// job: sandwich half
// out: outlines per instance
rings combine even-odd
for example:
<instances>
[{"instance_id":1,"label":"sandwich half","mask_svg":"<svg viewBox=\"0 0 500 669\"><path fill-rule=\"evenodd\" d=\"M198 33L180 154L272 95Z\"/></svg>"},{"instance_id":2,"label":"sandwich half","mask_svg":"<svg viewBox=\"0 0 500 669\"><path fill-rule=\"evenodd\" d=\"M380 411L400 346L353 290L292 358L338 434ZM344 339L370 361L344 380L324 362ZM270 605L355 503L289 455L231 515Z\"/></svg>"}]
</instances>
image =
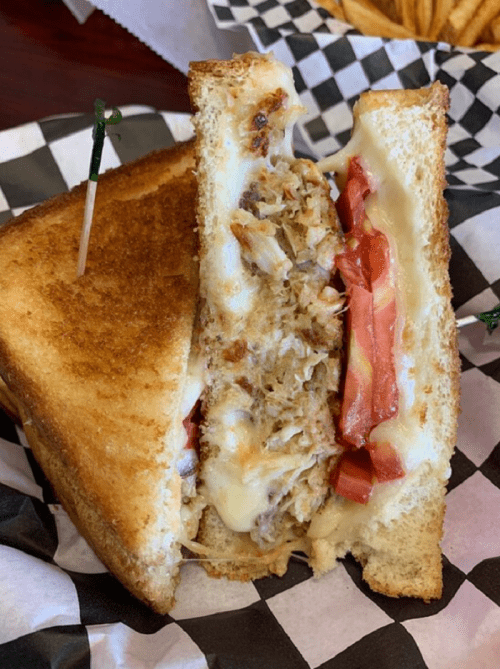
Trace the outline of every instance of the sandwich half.
<instances>
[{"instance_id":1,"label":"sandwich half","mask_svg":"<svg viewBox=\"0 0 500 669\"><path fill-rule=\"evenodd\" d=\"M356 348L361 342L359 323L352 328L347 343L347 374L344 390L343 410L353 397L348 380L351 361L358 401L364 400L363 383L373 383L372 402L382 408L383 420L368 422L369 432L363 433L363 409L341 412L340 437L347 437L347 452L353 443L373 453L379 448L381 465L390 481L374 485L366 505L332 494L309 526L311 564L318 575L331 568L336 558L350 552L363 564L363 576L372 589L394 596L416 596L424 599L439 598L442 590L442 562L440 545L445 507L446 484L450 474L449 462L456 442L460 368L455 317L451 305L451 290L448 269L450 253L446 203L442 193L445 186L444 157L446 141L447 88L437 82L427 89L370 92L363 94L355 107L352 139L342 151L320 163L320 169L335 172L344 204L338 208L347 218L347 246L360 243L360 236L353 235L345 205L351 197L362 207L361 226L370 231L372 248L384 237L387 255L381 263L379 246L371 271L374 285L387 272L387 285L374 290L374 301L381 300L380 311L392 309L390 361L383 345L375 347L361 374ZM350 186L356 190L356 161L366 178L364 195L348 193ZM350 322L356 319L350 276L346 276ZM398 459L402 471L391 477L391 449ZM379 372L392 365L393 389ZM362 441L349 434L353 425Z\"/></svg>"},{"instance_id":2,"label":"sandwich half","mask_svg":"<svg viewBox=\"0 0 500 669\"><path fill-rule=\"evenodd\" d=\"M209 573L243 579L284 572L292 551L305 552L317 577L334 567L337 559L350 552L363 564L363 576L373 589L392 596L440 597L442 585L440 542L450 458L455 444L459 394L459 360L448 270L449 252L446 203L443 196L447 90L439 84L417 91L389 91L363 94L355 109L353 138L344 150L318 164L293 158L291 139L293 123L303 112L289 70L269 55L248 54L226 61L192 63L188 79L195 116L200 240L201 348L206 358L206 388L202 407L200 485L205 502L198 539L207 555L218 559L203 562ZM343 233L322 173L333 172L343 193L337 202ZM369 264L361 269L363 288L355 276L366 256Z\"/></svg>"},{"instance_id":3,"label":"sandwich half","mask_svg":"<svg viewBox=\"0 0 500 669\"><path fill-rule=\"evenodd\" d=\"M191 142L157 152L100 176L85 274L78 279L76 270L86 188L84 184L22 214L0 229L0 373L5 383L0 396L9 413L20 416L30 446L69 515L98 556L131 592L161 613L170 609L178 576L182 541L196 536L198 513L195 495L194 450L185 448L188 439L184 422L200 392L199 377L190 354L198 291L198 265L196 260L194 152Z\"/></svg>"},{"instance_id":4,"label":"sandwich half","mask_svg":"<svg viewBox=\"0 0 500 669\"><path fill-rule=\"evenodd\" d=\"M292 132L296 119L305 112L296 93L290 69L271 57L251 53L230 60L192 63L189 74L189 89L195 116L200 244L200 346L206 365L206 387L202 404L200 488L207 505L201 520L199 540L208 555L223 558L203 563L210 573L235 578L256 578L271 573L284 574L292 550L303 550L308 523L328 498L331 461L337 452L331 405L336 400L340 374L343 298L336 285L335 256L342 248L339 224L327 181L312 161L293 157Z\"/></svg>"}]
</instances>

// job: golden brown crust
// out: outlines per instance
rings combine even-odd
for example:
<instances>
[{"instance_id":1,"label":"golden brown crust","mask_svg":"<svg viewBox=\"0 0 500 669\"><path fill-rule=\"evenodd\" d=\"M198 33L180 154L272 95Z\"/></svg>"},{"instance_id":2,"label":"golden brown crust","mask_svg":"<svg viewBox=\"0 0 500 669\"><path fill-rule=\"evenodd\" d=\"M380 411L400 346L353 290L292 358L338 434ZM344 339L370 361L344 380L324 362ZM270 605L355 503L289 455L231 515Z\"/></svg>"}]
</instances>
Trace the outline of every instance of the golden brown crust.
<instances>
[{"instance_id":1,"label":"golden brown crust","mask_svg":"<svg viewBox=\"0 0 500 669\"><path fill-rule=\"evenodd\" d=\"M393 597L416 597L428 601L441 598L442 592L442 557L439 543L441 539L445 508L444 503L438 505L434 498L398 518L397 528L393 527L388 528L380 527L373 542L369 547L357 546L353 547L352 554L363 565L363 578L374 591ZM445 493L444 489L436 492L442 497Z\"/></svg>"},{"instance_id":2,"label":"golden brown crust","mask_svg":"<svg viewBox=\"0 0 500 669\"><path fill-rule=\"evenodd\" d=\"M90 501L88 495L55 451L25 413L23 423L26 436L34 455L50 482L54 482L53 486L59 500L80 533L106 566L127 588L135 596L161 614L168 612L175 603L174 593L179 579L178 569L170 570L161 564L153 566L128 551L116 530L99 508ZM21 407L19 413L24 413Z\"/></svg>"},{"instance_id":3,"label":"golden brown crust","mask_svg":"<svg viewBox=\"0 0 500 669\"><path fill-rule=\"evenodd\" d=\"M216 82L217 79L221 79L226 80L230 79L234 82L241 78L247 78L252 68L257 67L261 73L265 71L261 68L267 68L272 70L274 60L271 55L264 56L255 52L247 52L249 53L235 55L232 60L225 60L211 59L204 61L193 61L190 63L188 76L188 89L193 113L199 112L198 102L200 98L202 87L206 85L208 81Z\"/></svg>"},{"instance_id":4,"label":"golden brown crust","mask_svg":"<svg viewBox=\"0 0 500 669\"><path fill-rule=\"evenodd\" d=\"M434 82L431 87L415 89L381 90L372 90L362 95L356 104L354 112L356 118L367 111L371 112L383 107L398 107L399 109L411 107L424 104L430 108L434 107L436 114L436 129L442 132L441 110L448 108L449 100L448 88L439 82Z\"/></svg>"},{"instance_id":5,"label":"golden brown crust","mask_svg":"<svg viewBox=\"0 0 500 669\"><path fill-rule=\"evenodd\" d=\"M100 176L85 276L76 279L79 239L85 196L84 184L23 214L0 231L0 373L15 397L36 453L77 525L101 557L134 593L147 597L148 588L156 590L158 607L165 608L153 571L164 570L166 555L155 536L163 511L160 503L172 463L172 445L163 441L179 419L179 407L196 307L198 274L194 208L196 192L193 146L189 142L169 150L160 151ZM171 505L180 506L180 480L176 471L171 481ZM139 582L140 569L151 585Z\"/></svg>"}]
</instances>

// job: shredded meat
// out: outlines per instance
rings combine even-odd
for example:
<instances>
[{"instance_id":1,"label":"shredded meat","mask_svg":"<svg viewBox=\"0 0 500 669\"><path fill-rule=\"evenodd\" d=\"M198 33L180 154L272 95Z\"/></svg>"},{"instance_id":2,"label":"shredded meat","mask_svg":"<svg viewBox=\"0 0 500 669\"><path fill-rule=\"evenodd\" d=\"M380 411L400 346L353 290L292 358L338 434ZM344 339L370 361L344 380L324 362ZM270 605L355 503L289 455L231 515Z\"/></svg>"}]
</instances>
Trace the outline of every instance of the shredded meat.
<instances>
[{"instance_id":1,"label":"shredded meat","mask_svg":"<svg viewBox=\"0 0 500 669\"><path fill-rule=\"evenodd\" d=\"M336 450L329 398L337 389L339 362L342 335L340 313L343 307L343 296L333 287L333 257L340 250L336 219L325 183L314 164L306 160L280 160L276 165L258 168L242 195L230 227L239 244L245 271L259 283L259 305L246 317L243 329L232 341L225 341L214 354L218 371L217 396L224 398L226 409L230 413L235 406L240 417L244 414L248 433L258 435L255 441L265 454L297 456L294 466L277 474L269 489L270 511L260 516L251 536L261 545L274 540L287 524L309 519L324 497L328 482L328 462ZM217 431L207 437L217 443Z\"/></svg>"},{"instance_id":2,"label":"shredded meat","mask_svg":"<svg viewBox=\"0 0 500 669\"><path fill-rule=\"evenodd\" d=\"M257 204L261 197L256 183L252 183L250 186L242 195L239 202L239 207L242 209L251 213L257 218L261 218Z\"/></svg>"},{"instance_id":3,"label":"shredded meat","mask_svg":"<svg viewBox=\"0 0 500 669\"><path fill-rule=\"evenodd\" d=\"M247 342L244 340L234 340L222 353L224 360L231 362L237 362L243 359L247 355L248 351Z\"/></svg>"}]
</instances>

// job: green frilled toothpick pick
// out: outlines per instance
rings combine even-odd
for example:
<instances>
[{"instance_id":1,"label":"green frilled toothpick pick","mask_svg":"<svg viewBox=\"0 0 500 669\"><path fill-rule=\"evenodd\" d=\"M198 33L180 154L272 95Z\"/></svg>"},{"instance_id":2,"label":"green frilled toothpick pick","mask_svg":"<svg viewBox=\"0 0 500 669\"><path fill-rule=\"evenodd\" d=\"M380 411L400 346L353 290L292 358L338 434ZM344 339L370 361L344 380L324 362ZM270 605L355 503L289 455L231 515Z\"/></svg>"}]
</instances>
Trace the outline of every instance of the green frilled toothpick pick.
<instances>
[{"instance_id":1,"label":"green frilled toothpick pick","mask_svg":"<svg viewBox=\"0 0 500 669\"><path fill-rule=\"evenodd\" d=\"M105 105L105 101L97 98L94 103L95 113L95 122L93 132L93 146L90 165L90 171L87 186L86 198L83 223L81 233L77 272L77 276L80 277L84 274L88 249L89 240L92 223L99 171L104 143L106 126L108 124L117 124L122 118L121 112L115 107L110 117L105 118L104 113Z\"/></svg>"},{"instance_id":2,"label":"green frilled toothpick pick","mask_svg":"<svg viewBox=\"0 0 500 669\"><path fill-rule=\"evenodd\" d=\"M475 315L468 316L457 320L457 326L462 327L480 321L486 324L488 333L491 334L498 326L500 322L500 303L494 309Z\"/></svg>"}]
</instances>

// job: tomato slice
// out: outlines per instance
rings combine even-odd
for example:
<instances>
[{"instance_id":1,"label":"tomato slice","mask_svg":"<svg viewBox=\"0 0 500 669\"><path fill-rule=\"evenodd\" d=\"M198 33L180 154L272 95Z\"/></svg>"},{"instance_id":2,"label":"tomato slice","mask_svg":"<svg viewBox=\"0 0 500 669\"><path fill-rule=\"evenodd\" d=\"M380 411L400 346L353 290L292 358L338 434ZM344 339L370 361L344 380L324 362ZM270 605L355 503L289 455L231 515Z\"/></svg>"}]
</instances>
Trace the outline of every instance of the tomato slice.
<instances>
[{"instance_id":1,"label":"tomato slice","mask_svg":"<svg viewBox=\"0 0 500 669\"><path fill-rule=\"evenodd\" d=\"M351 285L349 290L350 306L346 315L346 324L348 333L347 352L347 365L339 427L342 436L350 444L360 447L364 444L373 424L372 398L373 394L373 360L374 356L373 303L371 293L360 286Z\"/></svg>"},{"instance_id":2,"label":"tomato slice","mask_svg":"<svg viewBox=\"0 0 500 669\"><path fill-rule=\"evenodd\" d=\"M399 455L393 445L388 442L378 442L374 443L369 443L367 446L374 472L378 482L383 482L392 481L404 477L405 473Z\"/></svg>"},{"instance_id":3,"label":"tomato slice","mask_svg":"<svg viewBox=\"0 0 500 669\"><path fill-rule=\"evenodd\" d=\"M331 480L332 485L336 493L355 502L362 504L367 504L373 489L373 484L374 474L370 456L367 450L363 448L361 449L347 450L341 456L336 468L332 473Z\"/></svg>"},{"instance_id":4,"label":"tomato slice","mask_svg":"<svg viewBox=\"0 0 500 669\"><path fill-rule=\"evenodd\" d=\"M348 169L347 181L345 187L336 202L336 208L343 227L344 233L350 233L357 229L363 221L365 213L364 200L371 191L370 185L358 157L353 157L350 162Z\"/></svg>"},{"instance_id":5,"label":"tomato slice","mask_svg":"<svg viewBox=\"0 0 500 669\"><path fill-rule=\"evenodd\" d=\"M359 159L355 156L349 163L347 183L337 202L337 208L346 238L345 249L335 260L346 286L349 306L346 322L348 332L347 355L347 366L340 426L343 438L351 444L360 447L368 441L370 431L381 422L395 415L398 410L398 394L393 353L396 312L395 291L391 273L390 249L388 240L383 233L374 228L366 215L364 201L372 191Z\"/></svg>"},{"instance_id":6,"label":"tomato slice","mask_svg":"<svg viewBox=\"0 0 500 669\"><path fill-rule=\"evenodd\" d=\"M372 189L358 157L353 157L349 164L347 181L336 205L345 235L346 242L344 251L336 257L335 262L345 283L349 307L346 318L347 340L347 365L342 406L338 425L340 442L348 446L332 476L332 483L337 493L365 504L372 492L374 476L379 482L393 480L405 475L397 450L389 443L376 444L369 441L370 434L374 427L397 414L399 401L393 352L395 331L396 311L395 290L391 270L390 245L385 235L373 227L365 212L365 198L371 193Z\"/></svg>"},{"instance_id":7,"label":"tomato slice","mask_svg":"<svg viewBox=\"0 0 500 669\"><path fill-rule=\"evenodd\" d=\"M393 351L395 334L396 310L395 290L390 271L390 252L388 240L381 232L377 232L371 240L370 259L373 306L373 323L375 356L374 356L372 408L373 412L373 427L397 414L399 397L397 385Z\"/></svg>"}]
</instances>

